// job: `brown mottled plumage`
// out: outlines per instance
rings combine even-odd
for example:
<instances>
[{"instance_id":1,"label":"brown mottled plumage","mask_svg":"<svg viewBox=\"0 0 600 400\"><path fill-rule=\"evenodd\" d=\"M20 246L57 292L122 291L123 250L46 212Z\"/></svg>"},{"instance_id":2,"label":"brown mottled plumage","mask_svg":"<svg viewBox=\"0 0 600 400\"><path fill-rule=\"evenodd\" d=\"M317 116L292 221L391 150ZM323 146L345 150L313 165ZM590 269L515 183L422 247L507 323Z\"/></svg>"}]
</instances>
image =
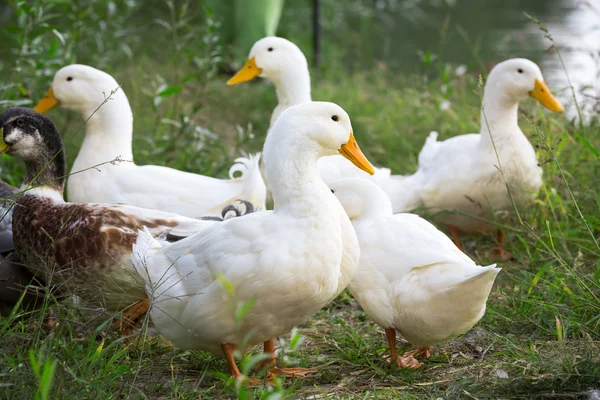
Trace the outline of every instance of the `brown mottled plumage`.
<instances>
[{"instance_id":1,"label":"brown mottled plumage","mask_svg":"<svg viewBox=\"0 0 600 400\"><path fill-rule=\"evenodd\" d=\"M37 275L51 282L68 287L89 300L101 300L108 309L119 309L146 296L141 282L132 268L130 258L132 245L136 240L138 230L146 226L156 236L166 233L178 224L177 219L167 219L161 214L158 219L142 218L135 214L124 212L129 207L91 204L57 203L50 199L34 195L25 194L17 200L13 214L14 241L24 263Z\"/></svg>"},{"instance_id":2,"label":"brown mottled plumage","mask_svg":"<svg viewBox=\"0 0 600 400\"><path fill-rule=\"evenodd\" d=\"M185 217L170 213L124 205L65 203L62 195L65 179L65 157L60 136L53 123L47 118L30 109L13 108L0 115L0 125L3 129L4 151L23 159L27 167L25 179L23 184L24 194L17 197L13 212L13 230L15 247L25 265L35 274L60 287L72 291L87 300L99 302L109 310L118 310L147 297L143 285L131 262L131 251L139 230L146 226L154 236L172 232L178 236L186 236L215 223Z\"/></svg>"}]
</instances>

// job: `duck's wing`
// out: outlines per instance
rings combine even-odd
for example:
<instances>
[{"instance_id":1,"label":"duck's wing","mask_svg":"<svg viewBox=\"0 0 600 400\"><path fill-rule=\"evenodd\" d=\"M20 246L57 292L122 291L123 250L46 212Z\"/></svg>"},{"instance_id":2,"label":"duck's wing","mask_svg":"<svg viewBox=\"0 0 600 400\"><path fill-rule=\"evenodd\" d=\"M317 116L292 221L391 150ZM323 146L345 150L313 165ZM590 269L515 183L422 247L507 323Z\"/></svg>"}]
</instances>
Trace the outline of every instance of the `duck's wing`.
<instances>
[{"instance_id":1,"label":"duck's wing","mask_svg":"<svg viewBox=\"0 0 600 400\"><path fill-rule=\"evenodd\" d=\"M145 208L165 210L192 217L199 217L209 215L219 216L223 208L229 204L234 204L239 200L244 200L252 204L255 209L265 209L266 188L260 172L259 164L260 154L247 158L238 158L230 170L230 179L219 179L181 171L166 167L150 165L136 167L126 174L116 174L115 178L117 187L121 188L116 197L118 201L127 204L144 205Z\"/></svg>"},{"instance_id":2,"label":"duck's wing","mask_svg":"<svg viewBox=\"0 0 600 400\"><path fill-rule=\"evenodd\" d=\"M203 330L214 331L215 336L225 335L229 333L224 331L235 325L231 308L236 306L238 300L249 301L262 287L266 294L277 287L278 274L276 268L269 274L260 274L258 267L263 250L273 239L269 234L270 228L263 220L265 212L219 222L203 231L174 243L166 245L153 239L149 231L140 233L133 251L133 262L139 275L144 279L147 293L151 299L153 306L152 317L159 330L171 337L181 337L183 327L193 326L197 321L213 322L213 326L203 326ZM252 293L244 293L244 287L249 287ZM265 296L261 301L270 301L269 296ZM286 249L282 249L282 254L286 253Z\"/></svg>"},{"instance_id":3,"label":"duck's wing","mask_svg":"<svg viewBox=\"0 0 600 400\"><path fill-rule=\"evenodd\" d=\"M212 219L192 218L174 213L138 207L122 204L88 204L96 213L101 213L114 210L115 214L105 214L103 221L103 228L107 229L111 227L119 228L120 226L128 231L133 230L137 235L137 231L145 227L154 235L170 235L174 237L181 238L188 237L201 230L213 225L217 221Z\"/></svg>"},{"instance_id":4,"label":"duck's wing","mask_svg":"<svg viewBox=\"0 0 600 400\"><path fill-rule=\"evenodd\" d=\"M485 267L479 266L455 246L447 236L426 220L412 214L398 214L373 219L370 232L366 232L360 225L357 229L361 241L361 263L366 262L384 276L390 285L386 288L398 310L418 304L451 304L456 301L472 304L475 310L480 310L490 292L491 288L499 269L492 265ZM461 303L460 308L464 310L466 306ZM364 240L365 235L371 239Z\"/></svg>"},{"instance_id":5,"label":"duck's wing","mask_svg":"<svg viewBox=\"0 0 600 400\"><path fill-rule=\"evenodd\" d=\"M372 218L357 227L361 249L361 262L367 261L381 272L391 282L399 280L416 269L439 264L452 265L475 264L471 259L458 249L448 237L423 218L413 214L394 214L396 215L383 216Z\"/></svg>"}]
</instances>

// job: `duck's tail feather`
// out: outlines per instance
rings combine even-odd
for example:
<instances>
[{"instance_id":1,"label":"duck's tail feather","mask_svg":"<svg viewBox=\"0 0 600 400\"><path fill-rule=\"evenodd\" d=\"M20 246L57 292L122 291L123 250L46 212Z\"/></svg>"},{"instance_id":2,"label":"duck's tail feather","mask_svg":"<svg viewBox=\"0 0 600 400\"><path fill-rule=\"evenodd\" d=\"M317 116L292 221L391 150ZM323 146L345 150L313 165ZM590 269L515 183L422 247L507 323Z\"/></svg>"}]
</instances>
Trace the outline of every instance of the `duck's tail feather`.
<instances>
[{"instance_id":1,"label":"duck's tail feather","mask_svg":"<svg viewBox=\"0 0 600 400\"><path fill-rule=\"evenodd\" d=\"M496 268L496 263L485 267L479 267L480 271L468 278L467 278L452 286L448 290L449 292L454 291L460 291L463 297L469 297L469 302L473 304L478 304L486 301L489 295L496 277L502 268Z\"/></svg>"},{"instance_id":2,"label":"duck's tail feather","mask_svg":"<svg viewBox=\"0 0 600 400\"><path fill-rule=\"evenodd\" d=\"M143 280L145 284L146 290L149 296L153 290L153 282L159 281L162 274L162 271L155 271L154 264L152 260L156 253L161 250L162 246L160 242L153 237L147 227L138 231L138 236L136 242L133 244L131 258L134 266L138 274Z\"/></svg>"},{"instance_id":3,"label":"duck's tail feather","mask_svg":"<svg viewBox=\"0 0 600 400\"><path fill-rule=\"evenodd\" d=\"M266 186L261 173L260 163L261 153L255 154L237 158L229 171L229 175L230 179L245 182L245 188L240 194L239 198L252 204L254 209L266 209Z\"/></svg>"},{"instance_id":4,"label":"duck's tail feather","mask_svg":"<svg viewBox=\"0 0 600 400\"><path fill-rule=\"evenodd\" d=\"M419 168L426 167L435 157L439 148L440 144L437 139L439 135L437 131L431 131L426 140L423 147L420 152L418 158Z\"/></svg>"}]
</instances>

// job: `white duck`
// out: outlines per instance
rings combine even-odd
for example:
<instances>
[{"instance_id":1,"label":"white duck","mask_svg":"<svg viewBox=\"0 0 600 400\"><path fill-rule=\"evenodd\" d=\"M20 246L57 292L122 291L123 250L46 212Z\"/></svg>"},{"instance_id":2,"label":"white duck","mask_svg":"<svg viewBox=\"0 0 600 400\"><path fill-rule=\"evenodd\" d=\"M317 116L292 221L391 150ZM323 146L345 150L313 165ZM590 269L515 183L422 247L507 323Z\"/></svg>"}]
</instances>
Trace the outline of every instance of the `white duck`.
<instances>
[{"instance_id":1,"label":"white duck","mask_svg":"<svg viewBox=\"0 0 600 400\"><path fill-rule=\"evenodd\" d=\"M230 171L230 180L218 179L154 165L139 166L133 163L132 142L133 116L127 97L113 77L104 72L88 66L73 64L60 69L55 75L51 88L43 99L35 106L36 111L43 113L59 105L80 113L86 121L86 135L68 179L68 201L81 203L94 202L113 202L172 212L192 217L207 215L219 215L224 207L239 200L249 201L256 208L265 208L266 188L260 174L258 155L238 159ZM114 164L105 164L117 158L127 161ZM237 171L243 174L237 178L232 177Z\"/></svg>"},{"instance_id":2,"label":"white duck","mask_svg":"<svg viewBox=\"0 0 600 400\"><path fill-rule=\"evenodd\" d=\"M477 265L453 244L449 238L427 221L414 214L392 214L392 206L389 198L382 189L373 183L362 179L343 179L329 185L347 213L355 229L361 250L359 266L348 288L371 319L384 328L390 347L392 359L400 367L418 368L421 364L413 356L422 353L428 356L430 346L447 341L471 329L484 315L487 299L499 269L494 265L483 267ZM419 349L399 357L396 352L396 331Z\"/></svg>"},{"instance_id":3,"label":"white duck","mask_svg":"<svg viewBox=\"0 0 600 400\"><path fill-rule=\"evenodd\" d=\"M411 176L393 175L388 168L376 168L373 176L349 170L347 162L337 157L330 157L320 160L319 165L322 178L328 183L344 177L353 177L371 180L384 189L392 201L394 212L409 211L420 207L431 208L433 212L456 209L461 213L446 213L438 215L437 221L449 224L455 243L462 248L457 234L459 230L469 233L480 233L493 228L491 224L482 221L509 214L513 208L503 179L497 168L498 160L489 132L492 130L497 152L514 199L518 207L526 206L536 197L541 185L541 173L533 148L518 126L517 115L519 102L531 96L552 111L563 112L563 107L551 94L537 65L526 59L512 59L499 64L490 72L484 92L481 133L460 136L437 143L437 133L432 131L419 156L419 170ZM292 43L282 38L268 37L255 42L245 66L227 84L234 84L252 79L257 76L265 77L275 84L279 102L271 118L272 124L284 108L310 100L310 79L306 60L300 49ZM499 252L502 258L506 259L512 256L503 249L503 235L499 230Z\"/></svg>"},{"instance_id":4,"label":"white duck","mask_svg":"<svg viewBox=\"0 0 600 400\"><path fill-rule=\"evenodd\" d=\"M518 125L518 103L530 96L552 111L563 112L564 108L552 95L545 83L539 67L527 59L511 59L498 64L491 71L485 84L481 114L481 133L460 135L438 143L436 131L431 133L419 155L419 167L416 173L405 179L381 183L383 188L392 200L394 213L422 206L430 213L438 213L434 220L449 225L456 244L460 247L458 232L481 233L494 229L495 225L485 222L510 215L514 209L511 198L519 209L528 205L537 197L542 184L542 170L539 166L534 149ZM503 235L499 230L500 254L504 260L511 257L503 248ZM412 190L407 191L407 181ZM442 212L446 210L453 210L459 212ZM510 197L507 189L507 184L510 189Z\"/></svg>"},{"instance_id":5,"label":"white duck","mask_svg":"<svg viewBox=\"0 0 600 400\"><path fill-rule=\"evenodd\" d=\"M248 60L239 72L226 83L229 85L233 85L250 80L258 76L265 78L272 82L276 88L278 103L271 116L270 129L281 113L289 107L311 101L311 95L310 78L307 60L302 51L293 43L286 39L278 37L265 37L254 44L249 54ZM326 157L319 160L319 169L321 177L326 183L334 181L343 177L353 176L377 181L389 177L389 170L376 168L373 176L355 168L349 160L339 156Z\"/></svg>"},{"instance_id":6,"label":"white duck","mask_svg":"<svg viewBox=\"0 0 600 400\"><path fill-rule=\"evenodd\" d=\"M344 110L335 104L314 102L291 107L278 119L264 145L264 163L273 194L274 210L260 212L229 220L172 244L164 245L153 239L149 232L140 232L132 257L139 274L146 282L146 290L152 302L151 315L158 331L171 340L175 346L188 349L204 349L226 357L231 375L237 378L240 374L233 357L233 352L264 342L266 351L273 351L271 339L288 332L295 326L303 324L316 312L335 298L351 280L358 262L359 248L352 225L338 201L319 177L317 163L320 157L341 153L361 169L373 173L372 167L360 150L354 138L349 117ZM255 302L240 322L234 315L241 302Z\"/></svg>"}]
</instances>

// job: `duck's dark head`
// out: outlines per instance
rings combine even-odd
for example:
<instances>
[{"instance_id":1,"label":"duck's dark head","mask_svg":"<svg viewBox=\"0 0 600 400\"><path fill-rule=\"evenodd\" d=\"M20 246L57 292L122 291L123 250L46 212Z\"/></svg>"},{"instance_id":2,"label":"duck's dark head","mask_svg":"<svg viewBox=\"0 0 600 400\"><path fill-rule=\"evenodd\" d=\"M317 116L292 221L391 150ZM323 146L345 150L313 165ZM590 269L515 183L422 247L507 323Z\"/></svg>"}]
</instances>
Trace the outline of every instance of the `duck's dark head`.
<instances>
[{"instance_id":1,"label":"duck's dark head","mask_svg":"<svg viewBox=\"0 0 600 400\"><path fill-rule=\"evenodd\" d=\"M57 151L62 149L62 141L57 129L51 120L32 109L26 108L11 108L0 115L0 126L3 130L2 138L5 145L0 145L0 152L5 153L21 158L25 161L39 161L40 158L45 158L47 162Z\"/></svg>"},{"instance_id":2,"label":"duck's dark head","mask_svg":"<svg viewBox=\"0 0 600 400\"><path fill-rule=\"evenodd\" d=\"M65 174L65 159L61 137L56 127L51 120L32 109L26 108L11 108L0 115L0 153L6 153L24 160L27 166L27 173L25 179L29 183L42 184L51 180L62 185ZM30 181L37 176L36 182Z\"/></svg>"}]
</instances>

